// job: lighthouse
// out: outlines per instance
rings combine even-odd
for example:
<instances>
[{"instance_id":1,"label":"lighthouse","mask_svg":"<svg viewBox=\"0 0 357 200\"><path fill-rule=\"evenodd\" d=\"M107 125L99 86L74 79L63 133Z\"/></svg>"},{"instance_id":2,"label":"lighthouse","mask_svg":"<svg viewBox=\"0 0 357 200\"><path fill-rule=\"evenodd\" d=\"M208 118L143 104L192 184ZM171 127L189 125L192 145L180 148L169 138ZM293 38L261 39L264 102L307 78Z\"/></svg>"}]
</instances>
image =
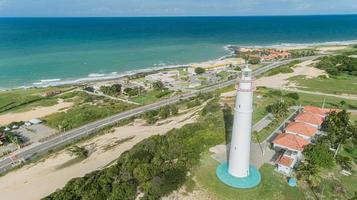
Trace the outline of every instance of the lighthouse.
<instances>
[{"instance_id":1,"label":"lighthouse","mask_svg":"<svg viewBox=\"0 0 357 200\"><path fill-rule=\"evenodd\" d=\"M241 76L238 82L237 93L235 102L233 126L230 144L226 146L229 150L228 162L224 162L217 167L216 173L217 177L224 183L232 187L239 188L251 188L257 186L261 180L261 174L255 166L250 165L250 151L251 139L252 125L253 103L253 93L254 89L252 71L247 65L241 72Z\"/></svg>"},{"instance_id":2,"label":"lighthouse","mask_svg":"<svg viewBox=\"0 0 357 200\"><path fill-rule=\"evenodd\" d=\"M234 111L234 115L233 128L231 137L231 141L229 154L228 167L228 171L231 175L240 178L249 176L250 158L250 147L252 124L253 102L253 89L254 89L252 77L252 73L251 69L247 65L242 71L241 78L238 85Z\"/></svg>"}]
</instances>

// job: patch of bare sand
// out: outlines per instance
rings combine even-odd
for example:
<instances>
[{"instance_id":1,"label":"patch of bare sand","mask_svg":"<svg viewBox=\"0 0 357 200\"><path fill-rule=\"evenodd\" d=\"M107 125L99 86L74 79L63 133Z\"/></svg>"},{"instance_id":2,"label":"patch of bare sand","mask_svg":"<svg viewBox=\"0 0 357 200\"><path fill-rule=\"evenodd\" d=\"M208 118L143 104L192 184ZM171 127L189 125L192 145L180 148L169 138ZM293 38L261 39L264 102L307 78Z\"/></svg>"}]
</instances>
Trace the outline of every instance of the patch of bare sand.
<instances>
[{"instance_id":1,"label":"patch of bare sand","mask_svg":"<svg viewBox=\"0 0 357 200\"><path fill-rule=\"evenodd\" d=\"M52 106L44 107L37 107L29 111L16 113L8 113L1 115L0 116L0 125L6 125L12 122L23 121L25 121L36 118L41 118L51 114L70 107L74 104L71 102L66 102L61 99L59 99L58 103Z\"/></svg>"},{"instance_id":2,"label":"patch of bare sand","mask_svg":"<svg viewBox=\"0 0 357 200\"><path fill-rule=\"evenodd\" d=\"M293 68L293 72L291 73L282 73L267 77L263 77L256 80L255 83L256 86L261 86L273 88L282 88L290 86L294 86L293 85L289 85L289 78L301 75L305 76L308 78L312 78L320 76L318 75L322 75L326 74L324 70L322 70L312 67L309 66L315 62L311 60L309 60L298 64Z\"/></svg>"},{"instance_id":3,"label":"patch of bare sand","mask_svg":"<svg viewBox=\"0 0 357 200\"><path fill-rule=\"evenodd\" d=\"M1 199L17 199L36 200L46 196L58 189L63 187L70 179L83 176L88 173L102 168L106 166L114 160L118 158L120 154L130 149L139 142L153 135L163 134L174 128L179 128L186 124L194 122L198 116L194 114L198 111L195 109L175 117L169 118L166 123L159 123L162 125L157 125L147 126L142 120L138 120L131 124L121 127L116 128L113 132L98 136L79 145L82 146L89 146L94 147L94 152L86 159L78 163L69 166L65 168L58 168L73 158L65 151L61 151L56 155L49 158L44 161L29 166L25 166L0 178L0 192ZM135 136L130 140L115 146L109 150L105 150L107 145L112 145L117 140Z\"/></svg>"},{"instance_id":4,"label":"patch of bare sand","mask_svg":"<svg viewBox=\"0 0 357 200\"><path fill-rule=\"evenodd\" d=\"M215 200L209 193L200 187L196 187L193 191L189 193L187 192L186 191L184 187L183 187L177 191L175 191L169 195L165 197L161 198L161 200Z\"/></svg>"},{"instance_id":5,"label":"patch of bare sand","mask_svg":"<svg viewBox=\"0 0 357 200\"><path fill-rule=\"evenodd\" d=\"M337 46L330 46L318 47L317 50L322 51L334 51L346 49L348 46L343 46L339 45Z\"/></svg>"}]
</instances>

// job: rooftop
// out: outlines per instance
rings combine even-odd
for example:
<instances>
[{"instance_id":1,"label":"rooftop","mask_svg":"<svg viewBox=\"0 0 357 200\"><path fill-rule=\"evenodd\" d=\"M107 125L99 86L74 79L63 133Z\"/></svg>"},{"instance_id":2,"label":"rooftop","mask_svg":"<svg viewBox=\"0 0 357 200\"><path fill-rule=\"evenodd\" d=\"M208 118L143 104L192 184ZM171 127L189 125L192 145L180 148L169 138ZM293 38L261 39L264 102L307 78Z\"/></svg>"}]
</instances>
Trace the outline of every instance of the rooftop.
<instances>
[{"instance_id":1,"label":"rooftop","mask_svg":"<svg viewBox=\"0 0 357 200\"><path fill-rule=\"evenodd\" d=\"M275 144L285 147L289 148L290 149L299 151L303 151L305 146L306 146L310 143L309 142L302 138L293 134L284 133L280 133L274 140L272 143Z\"/></svg>"},{"instance_id":2,"label":"rooftop","mask_svg":"<svg viewBox=\"0 0 357 200\"><path fill-rule=\"evenodd\" d=\"M284 129L287 131L292 132L303 135L308 136L314 136L316 134L317 130L318 129L314 127L302 122L292 122L288 124L288 126Z\"/></svg>"},{"instance_id":3,"label":"rooftop","mask_svg":"<svg viewBox=\"0 0 357 200\"><path fill-rule=\"evenodd\" d=\"M319 115L309 112L304 112L302 113L301 113L297 116L295 117L295 121L299 121L315 125L321 125L323 122L323 117L322 117Z\"/></svg>"},{"instance_id":4,"label":"rooftop","mask_svg":"<svg viewBox=\"0 0 357 200\"><path fill-rule=\"evenodd\" d=\"M331 109L327 109L313 106L304 106L304 110L305 112L309 112L320 115L325 116L329 114L329 112L333 111Z\"/></svg>"},{"instance_id":5,"label":"rooftop","mask_svg":"<svg viewBox=\"0 0 357 200\"><path fill-rule=\"evenodd\" d=\"M294 159L290 157L284 155L281 155L277 158L276 162L277 164L289 167L292 167L292 165L294 161Z\"/></svg>"}]
</instances>

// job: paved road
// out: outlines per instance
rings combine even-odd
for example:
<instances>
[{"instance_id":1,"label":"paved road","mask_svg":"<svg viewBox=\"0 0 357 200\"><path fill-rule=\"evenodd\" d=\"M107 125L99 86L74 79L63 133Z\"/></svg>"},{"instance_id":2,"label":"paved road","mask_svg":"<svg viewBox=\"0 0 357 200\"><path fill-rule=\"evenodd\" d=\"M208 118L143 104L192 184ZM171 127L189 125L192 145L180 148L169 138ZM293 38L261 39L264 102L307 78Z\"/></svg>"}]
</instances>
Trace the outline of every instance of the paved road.
<instances>
[{"instance_id":1,"label":"paved road","mask_svg":"<svg viewBox=\"0 0 357 200\"><path fill-rule=\"evenodd\" d=\"M178 102L181 100L188 99L195 96L200 93L204 93L214 91L221 88L235 84L238 80L230 80L228 81L211 86L189 93L159 101L149 105L147 105L117 114L110 117L93 122L76 129L71 130L56 137L50 139L42 143L36 143L17 151L11 156L5 157L0 160L0 173L12 168L13 159L14 161L22 159L26 160L36 155L42 154L47 152L52 149L65 145L74 141L79 138L87 136L106 126L113 124L121 120L135 116L141 114L150 110L154 110L164 106ZM318 56L307 57L275 62L260 68L254 71L254 75L257 76L281 65L286 64L294 60L298 60L303 61L320 57Z\"/></svg>"}]
</instances>

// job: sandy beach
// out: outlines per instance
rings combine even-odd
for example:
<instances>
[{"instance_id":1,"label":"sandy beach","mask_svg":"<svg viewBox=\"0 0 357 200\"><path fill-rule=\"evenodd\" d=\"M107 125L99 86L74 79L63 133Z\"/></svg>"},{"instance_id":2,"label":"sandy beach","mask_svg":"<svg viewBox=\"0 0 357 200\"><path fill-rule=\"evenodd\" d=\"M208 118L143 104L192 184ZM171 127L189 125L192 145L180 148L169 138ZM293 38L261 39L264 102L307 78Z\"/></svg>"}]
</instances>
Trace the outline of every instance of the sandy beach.
<instances>
[{"instance_id":1,"label":"sandy beach","mask_svg":"<svg viewBox=\"0 0 357 200\"><path fill-rule=\"evenodd\" d=\"M155 125L149 126L142 120L137 120L131 124L121 127L115 128L113 132L98 136L78 145L86 147L95 150L87 159L64 168L60 167L74 158L65 150L61 151L41 162L23 167L0 178L0 199L9 200L16 199L37 200L48 195L58 189L64 186L70 179L83 176L89 172L103 168L119 157L121 153L130 149L139 142L153 135L159 134L163 134L174 128L179 128L186 124L194 122L196 118L197 107L183 114L160 121ZM107 148L119 140L129 138L133 138L108 150Z\"/></svg>"}]
</instances>

